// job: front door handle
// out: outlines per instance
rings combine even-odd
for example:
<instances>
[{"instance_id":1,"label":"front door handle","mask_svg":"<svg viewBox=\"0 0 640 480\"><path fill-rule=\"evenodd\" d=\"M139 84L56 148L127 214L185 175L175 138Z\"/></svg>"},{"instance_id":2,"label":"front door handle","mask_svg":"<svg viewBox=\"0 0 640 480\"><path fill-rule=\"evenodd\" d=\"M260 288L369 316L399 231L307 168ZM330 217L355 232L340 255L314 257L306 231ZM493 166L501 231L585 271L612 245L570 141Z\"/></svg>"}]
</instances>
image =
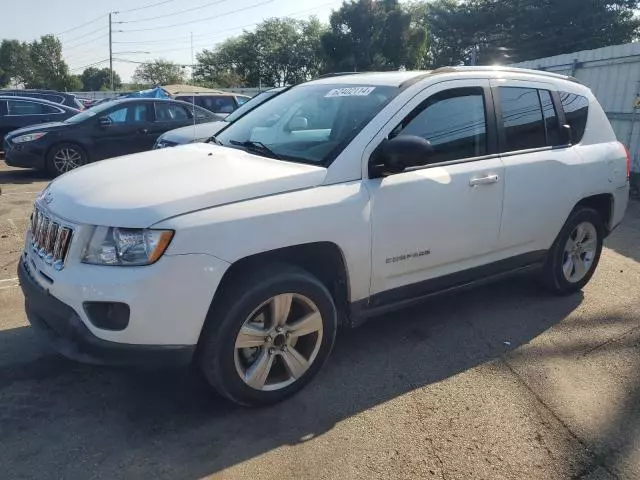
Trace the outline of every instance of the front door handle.
<instances>
[{"instance_id":1,"label":"front door handle","mask_svg":"<svg viewBox=\"0 0 640 480\"><path fill-rule=\"evenodd\" d=\"M476 178L472 178L469 183L471 187L472 186L487 185L497 183L499 180L499 176L496 174L492 175L490 175L483 177Z\"/></svg>"},{"instance_id":2,"label":"front door handle","mask_svg":"<svg viewBox=\"0 0 640 480\"><path fill-rule=\"evenodd\" d=\"M142 134L145 134L149 133L149 130L146 128L142 128L138 131Z\"/></svg>"}]
</instances>

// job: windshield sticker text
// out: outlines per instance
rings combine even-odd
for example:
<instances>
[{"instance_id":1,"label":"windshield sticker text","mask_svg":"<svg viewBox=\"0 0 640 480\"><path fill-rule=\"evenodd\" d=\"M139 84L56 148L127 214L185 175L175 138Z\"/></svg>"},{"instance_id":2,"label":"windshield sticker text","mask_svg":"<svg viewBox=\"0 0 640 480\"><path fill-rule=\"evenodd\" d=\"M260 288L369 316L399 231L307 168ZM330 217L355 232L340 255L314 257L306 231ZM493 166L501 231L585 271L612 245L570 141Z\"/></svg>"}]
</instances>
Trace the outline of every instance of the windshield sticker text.
<instances>
[{"instance_id":1,"label":"windshield sticker text","mask_svg":"<svg viewBox=\"0 0 640 480\"><path fill-rule=\"evenodd\" d=\"M367 96L375 90L375 87L347 87L343 88L338 88L330 90L325 96L327 98L334 97L357 96Z\"/></svg>"}]
</instances>

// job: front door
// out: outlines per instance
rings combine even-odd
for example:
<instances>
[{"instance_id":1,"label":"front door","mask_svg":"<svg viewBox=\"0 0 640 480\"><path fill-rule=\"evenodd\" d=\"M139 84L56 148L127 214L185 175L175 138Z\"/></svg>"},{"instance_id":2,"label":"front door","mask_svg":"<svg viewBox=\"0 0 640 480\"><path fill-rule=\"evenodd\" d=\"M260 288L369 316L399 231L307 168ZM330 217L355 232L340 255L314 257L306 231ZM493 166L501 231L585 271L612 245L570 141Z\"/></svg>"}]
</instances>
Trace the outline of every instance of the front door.
<instances>
[{"instance_id":1,"label":"front door","mask_svg":"<svg viewBox=\"0 0 640 480\"><path fill-rule=\"evenodd\" d=\"M92 137L95 147L96 157L100 159L108 158L149 150L153 145L153 141L149 141L151 125L150 114L151 102L136 102L114 107L111 111L104 112L100 117L93 128ZM100 119L107 118L106 122L101 123Z\"/></svg>"},{"instance_id":2,"label":"front door","mask_svg":"<svg viewBox=\"0 0 640 480\"><path fill-rule=\"evenodd\" d=\"M399 135L415 135L429 140L435 150L427 165L384 177L365 180L371 196L372 238L372 275L371 292L376 304L398 301L422 294L422 290L430 290L430 280L457 273L492 262L492 255L496 250L500 226L504 184L504 168L497 152L494 114L488 80L457 80L442 82L427 88L402 109L385 128L376 142Z\"/></svg>"}]
</instances>

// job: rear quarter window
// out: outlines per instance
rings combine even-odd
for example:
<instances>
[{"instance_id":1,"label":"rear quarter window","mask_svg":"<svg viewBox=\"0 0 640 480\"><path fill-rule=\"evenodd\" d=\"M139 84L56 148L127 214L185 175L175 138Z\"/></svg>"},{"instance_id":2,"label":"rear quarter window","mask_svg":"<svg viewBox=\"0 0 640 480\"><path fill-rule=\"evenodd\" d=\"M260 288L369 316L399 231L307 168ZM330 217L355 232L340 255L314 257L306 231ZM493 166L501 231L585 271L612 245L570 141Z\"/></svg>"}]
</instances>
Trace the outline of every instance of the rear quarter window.
<instances>
[{"instance_id":1,"label":"rear quarter window","mask_svg":"<svg viewBox=\"0 0 640 480\"><path fill-rule=\"evenodd\" d=\"M564 92L559 92L566 119L566 123L571 126L572 141L573 145L579 143L582 139L584 135L588 118L589 106L589 101L586 97L576 94Z\"/></svg>"}]
</instances>

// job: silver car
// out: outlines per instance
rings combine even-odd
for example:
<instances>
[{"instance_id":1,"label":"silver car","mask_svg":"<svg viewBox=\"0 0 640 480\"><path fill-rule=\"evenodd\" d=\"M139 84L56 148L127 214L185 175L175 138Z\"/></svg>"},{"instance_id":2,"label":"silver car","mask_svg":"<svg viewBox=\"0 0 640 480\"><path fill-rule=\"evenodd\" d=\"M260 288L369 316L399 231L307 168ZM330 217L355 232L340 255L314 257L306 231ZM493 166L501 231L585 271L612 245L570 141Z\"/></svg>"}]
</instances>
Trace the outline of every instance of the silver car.
<instances>
[{"instance_id":1,"label":"silver car","mask_svg":"<svg viewBox=\"0 0 640 480\"><path fill-rule=\"evenodd\" d=\"M253 97L229 115L223 120L186 126L166 132L159 137L154 145L154 149L170 147L191 143L205 142L221 130L247 113L273 98L289 87L278 87L260 93Z\"/></svg>"}]
</instances>

